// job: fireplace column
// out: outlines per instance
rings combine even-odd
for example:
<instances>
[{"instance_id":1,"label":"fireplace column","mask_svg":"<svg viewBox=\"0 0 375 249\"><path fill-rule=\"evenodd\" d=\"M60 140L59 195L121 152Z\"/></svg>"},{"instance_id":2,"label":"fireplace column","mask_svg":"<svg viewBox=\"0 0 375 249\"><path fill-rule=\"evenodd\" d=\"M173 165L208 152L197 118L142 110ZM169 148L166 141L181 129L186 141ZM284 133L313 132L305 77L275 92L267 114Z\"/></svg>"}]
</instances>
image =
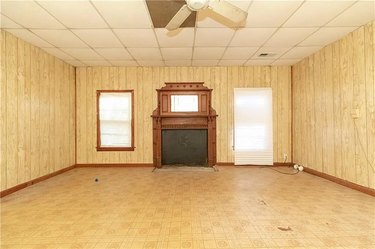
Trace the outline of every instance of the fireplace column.
<instances>
[{"instance_id":1,"label":"fireplace column","mask_svg":"<svg viewBox=\"0 0 375 249\"><path fill-rule=\"evenodd\" d=\"M153 149L154 153L153 158L153 162L154 166L160 168L161 166L161 123L161 119L160 117L157 117L153 118Z\"/></svg>"}]
</instances>

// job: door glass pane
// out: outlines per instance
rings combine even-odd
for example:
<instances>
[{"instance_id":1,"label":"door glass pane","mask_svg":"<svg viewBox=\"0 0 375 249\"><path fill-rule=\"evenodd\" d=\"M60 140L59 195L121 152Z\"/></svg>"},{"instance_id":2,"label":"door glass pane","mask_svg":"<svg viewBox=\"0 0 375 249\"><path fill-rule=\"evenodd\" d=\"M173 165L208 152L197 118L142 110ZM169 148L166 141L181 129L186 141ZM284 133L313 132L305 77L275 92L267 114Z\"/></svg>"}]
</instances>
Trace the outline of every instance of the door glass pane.
<instances>
[{"instance_id":1,"label":"door glass pane","mask_svg":"<svg viewBox=\"0 0 375 249\"><path fill-rule=\"evenodd\" d=\"M239 164L250 164L273 165L273 153L272 104L272 90L269 88L236 88L234 92L234 110L235 122L234 135L235 161Z\"/></svg>"}]
</instances>

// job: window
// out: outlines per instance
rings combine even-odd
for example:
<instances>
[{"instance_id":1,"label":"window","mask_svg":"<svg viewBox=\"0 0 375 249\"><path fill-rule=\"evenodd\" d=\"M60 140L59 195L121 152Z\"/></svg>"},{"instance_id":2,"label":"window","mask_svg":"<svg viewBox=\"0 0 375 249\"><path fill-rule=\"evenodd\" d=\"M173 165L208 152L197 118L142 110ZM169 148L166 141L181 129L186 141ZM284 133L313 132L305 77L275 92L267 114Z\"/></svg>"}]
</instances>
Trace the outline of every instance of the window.
<instances>
[{"instance_id":1,"label":"window","mask_svg":"<svg viewBox=\"0 0 375 249\"><path fill-rule=\"evenodd\" d=\"M126 151L134 150L134 139L133 116L133 90L119 90L115 91L101 90L97 90L97 138L98 142L97 151L118 151L122 150Z\"/></svg>"},{"instance_id":2,"label":"window","mask_svg":"<svg viewBox=\"0 0 375 249\"><path fill-rule=\"evenodd\" d=\"M198 112L198 95L171 95L171 112Z\"/></svg>"}]
</instances>

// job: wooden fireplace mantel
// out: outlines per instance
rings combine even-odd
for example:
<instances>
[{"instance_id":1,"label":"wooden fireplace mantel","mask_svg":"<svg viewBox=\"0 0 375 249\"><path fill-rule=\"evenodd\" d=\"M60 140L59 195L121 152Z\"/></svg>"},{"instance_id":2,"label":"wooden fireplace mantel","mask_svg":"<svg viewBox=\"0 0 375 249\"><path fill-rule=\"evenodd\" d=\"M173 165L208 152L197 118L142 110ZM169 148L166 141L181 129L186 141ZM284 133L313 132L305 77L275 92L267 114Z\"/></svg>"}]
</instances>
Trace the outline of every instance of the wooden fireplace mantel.
<instances>
[{"instance_id":1,"label":"wooden fireplace mantel","mask_svg":"<svg viewBox=\"0 0 375 249\"><path fill-rule=\"evenodd\" d=\"M157 90L158 104L151 117L153 118L153 162L154 166L159 168L162 167L162 152L161 139L163 129L207 129L208 144L207 153L208 159L207 166L214 166L216 163L216 112L211 105L211 97L212 89L203 86L203 82L184 82L180 83L164 83L167 85ZM171 95L198 95L198 112L171 112Z\"/></svg>"}]
</instances>

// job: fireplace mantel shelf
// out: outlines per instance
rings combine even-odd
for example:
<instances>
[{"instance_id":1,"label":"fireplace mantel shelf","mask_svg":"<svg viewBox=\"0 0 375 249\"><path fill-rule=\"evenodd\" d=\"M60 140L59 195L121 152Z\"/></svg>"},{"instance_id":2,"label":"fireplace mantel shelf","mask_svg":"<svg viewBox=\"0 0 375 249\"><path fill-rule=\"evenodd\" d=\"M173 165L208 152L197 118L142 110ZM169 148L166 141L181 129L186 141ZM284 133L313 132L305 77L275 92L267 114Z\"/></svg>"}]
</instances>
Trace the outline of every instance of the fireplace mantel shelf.
<instances>
[{"instance_id":1,"label":"fireplace mantel shelf","mask_svg":"<svg viewBox=\"0 0 375 249\"><path fill-rule=\"evenodd\" d=\"M185 118L190 117L188 118L200 117L198 118L205 117L215 117L219 116L217 114L203 115L196 115L186 114L185 116L179 115L181 114L177 114L175 115L151 115L151 117L156 118L183 118L181 117Z\"/></svg>"}]
</instances>

